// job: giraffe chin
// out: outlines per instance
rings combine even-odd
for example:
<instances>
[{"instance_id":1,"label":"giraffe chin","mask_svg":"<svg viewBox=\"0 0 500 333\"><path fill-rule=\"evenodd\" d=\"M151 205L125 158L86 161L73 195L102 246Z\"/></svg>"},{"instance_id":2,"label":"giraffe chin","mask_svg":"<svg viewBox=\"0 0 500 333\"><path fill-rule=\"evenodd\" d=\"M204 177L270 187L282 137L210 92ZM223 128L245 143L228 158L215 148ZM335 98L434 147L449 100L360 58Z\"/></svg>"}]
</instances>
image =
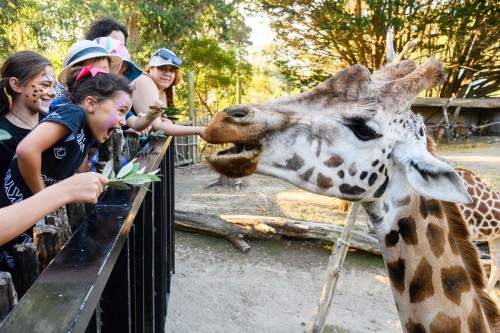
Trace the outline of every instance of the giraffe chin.
<instances>
[{"instance_id":1,"label":"giraffe chin","mask_svg":"<svg viewBox=\"0 0 500 333\"><path fill-rule=\"evenodd\" d=\"M212 168L217 172L232 178L237 178L251 175L255 172L258 164L261 151L259 147L247 145L236 145L234 147L214 153L206 158ZM246 149L251 148L251 151Z\"/></svg>"}]
</instances>

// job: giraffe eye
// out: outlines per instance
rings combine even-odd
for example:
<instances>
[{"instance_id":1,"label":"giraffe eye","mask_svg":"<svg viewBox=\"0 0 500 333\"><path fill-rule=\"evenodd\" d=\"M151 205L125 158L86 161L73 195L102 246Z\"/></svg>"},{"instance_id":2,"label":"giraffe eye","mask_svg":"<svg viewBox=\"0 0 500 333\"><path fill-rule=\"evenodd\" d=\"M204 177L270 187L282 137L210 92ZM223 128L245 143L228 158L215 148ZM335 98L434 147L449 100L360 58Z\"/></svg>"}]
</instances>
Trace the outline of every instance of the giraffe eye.
<instances>
[{"instance_id":1,"label":"giraffe eye","mask_svg":"<svg viewBox=\"0 0 500 333\"><path fill-rule=\"evenodd\" d=\"M368 126L363 123L356 123L352 124L346 124L346 125L354 134L359 140L363 141L367 141L376 139L381 137L381 135L376 133L372 128Z\"/></svg>"}]
</instances>

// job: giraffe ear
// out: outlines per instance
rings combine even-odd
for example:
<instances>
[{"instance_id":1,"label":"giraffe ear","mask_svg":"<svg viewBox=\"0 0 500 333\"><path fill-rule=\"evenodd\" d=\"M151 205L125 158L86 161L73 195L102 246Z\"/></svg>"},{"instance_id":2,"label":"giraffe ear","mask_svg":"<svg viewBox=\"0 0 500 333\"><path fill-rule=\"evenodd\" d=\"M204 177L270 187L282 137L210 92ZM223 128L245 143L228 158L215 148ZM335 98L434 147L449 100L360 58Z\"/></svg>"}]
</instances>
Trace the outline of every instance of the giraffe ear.
<instances>
[{"instance_id":1,"label":"giraffe ear","mask_svg":"<svg viewBox=\"0 0 500 333\"><path fill-rule=\"evenodd\" d=\"M398 160L403 163L406 173L407 179L410 185L415 191L424 196L429 198L446 201L467 204L473 202L467 191L463 181L456 171L451 166L435 157L424 149L415 149L415 142L412 147L407 147L411 144L401 144L395 147L395 155Z\"/></svg>"}]
</instances>

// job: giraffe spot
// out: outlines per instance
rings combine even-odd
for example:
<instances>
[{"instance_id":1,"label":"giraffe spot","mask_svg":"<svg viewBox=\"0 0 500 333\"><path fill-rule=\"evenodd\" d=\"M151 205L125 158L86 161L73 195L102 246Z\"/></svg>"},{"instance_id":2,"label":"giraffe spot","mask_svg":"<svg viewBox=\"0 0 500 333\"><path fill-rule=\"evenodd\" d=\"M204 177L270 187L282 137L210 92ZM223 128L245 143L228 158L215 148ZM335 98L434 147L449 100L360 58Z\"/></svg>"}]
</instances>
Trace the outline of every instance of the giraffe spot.
<instances>
[{"instance_id":1,"label":"giraffe spot","mask_svg":"<svg viewBox=\"0 0 500 333\"><path fill-rule=\"evenodd\" d=\"M409 290L410 302L413 303L421 302L434 295L434 288L432 282L432 267L424 257L417 267L415 271L411 282L410 283Z\"/></svg>"},{"instance_id":2,"label":"giraffe spot","mask_svg":"<svg viewBox=\"0 0 500 333\"><path fill-rule=\"evenodd\" d=\"M471 285L466 272L464 268L459 266L455 266L448 268L441 268L441 278L444 294L449 300L458 305L460 305L461 298L461 294L470 290L471 289Z\"/></svg>"},{"instance_id":3,"label":"giraffe spot","mask_svg":"<svg viewBox=\"0 0 500 333\"><path fill-rule=\"evenodd\" d=\"M36 93L39 91L36 89L34 89L33 92Z\"/></svg>"},{"instance_id":4,"label":"giraffe spot","mask_svg":"<svg viewBox=\"0 0 500 333\"><path fill-rule=\"evenodd\" d=\"M491 221L490 224L492 227L497 227L498 226L498 222L494 220L495 221Z\"/></svg>"},{"instance_id":5,"label":"giraffe spot","mask_svg":"<svg viewBox=\"0 0 500 333\"><path fill-rule=\"evenodd\" d=\"M448 233L448 242L453 253L453 254L458 255L460 254L460 251L456 243L452 234L453 233Z\"/></svg>"},{"instance_id":6,"label":"giraffe spot","mask_svg":"<svg viewBox=\"0 0 500 333\"><path fill-rule=\"evenodd\" d=\"M379 160L374 160L376 161L372 162L372 166L375 167L377 164L378 166Z\"/></svg>"},{"instance_id":7,"label":"giraffe spot","mask_svg":"<svg viewBox=\"0 0 500 333\"><path fill-rule=\"evenodd\" d=\"M396 246L399 241L399 232L396 230L391 230L385 237L385 243L387 248L393 247Z\"/></svg>"},{"instance_id":8,"label":"giraffe spot","mask_svg":"<svg viewBox=\"0 0 500 333\"><path fill-rule=\"evenodd\" d=\"M445 242L445 238L443 229L439 226L431 223L427 226L426 234L431 250L434 254L436 257L440 257L443 252L444 252Z\"/></svg>"},{"instance_id":9,"label":"giraffe spot","mask_svg":"<svg viewBox=\"0 0 500 333\"><path fill-rule=\"evenodd\" d=\"M381 173L382 173L383 169L384 171L385 165L386 164L383 164L379 167L378 172Z\"/></svg>"},{"instance_id":10,"label":"giraffe spot","mask_svg":"<svg viewBox=\"0 0 500 333\"><path fill-rule=\"evenodd\" d=\"M390 152L387 156L387 159L390 159L392 155L391 154Z\"/></svg>"},{"instance_id":11,"label":"giraffe spot","mask_svg":"<svg viewBox=\"0 0 500 333\"><path fill-rule=\"evenodd\" d=\"M460 318L456 317L451 317L442 312L439 312L430 324L430 333L440 333L461 332L461 322Z\"/></svg>"},{"instance_id":12,"label":"giraffe spot","mask_svg":"<svg viewBox=\"0 0 500 333\"><path fill-rule=\"evenodd\" d=\"M426 333L425 327L420 323L416 323L414 322L410 319L405 325L406 329L408 333Z\"/></svg>"},{"instance_id":13,"label":"giraffe spot","mask_svg":"<svg viewBox=\"0 0 500 333\"><path fill-rule=\"evenodd\" d=\"M274 163L274 167L290 170L296 171L303 167L305 163L303 158L299 156L296 154L291 158L286 160L286 165L281 165L277 163Z\"/></svg>"},{"instance_id":14,"label":"giraffe spot","mask_svg":"<svg viewBox=\"0 0 500 333\"><path fill-rule=\"evenodd\" d=\"M43 89L39 89L39 92L43 93L45 91Z\"/></svg>"},{"instance_id":15,"label":"giraffe spot","mask_svg":"<svg viewBox=\"0 0 500 333\"><path fill-rule=\"evenodd\" d=\"M363 180L365 179L368 174L368 172L364 171L360 174L360 179Z\"/></svg>"},{"instance_id":16,"label":"giraffe spot","mask_svg":"<svg viewBox=\"0 0 500 333\"><path fill-rule=\"evenodd\" d=\"M473 307L468 319L467 320L467 324L470 332L478 332L478 333L487 331L487 329L484 322L483 323L482 314L480 309L480 305L477 299L475 299L473 303Z\"/></svg>"},{"instance_id":17,"label":"giraffe spot","mask_svg":"<svg viewBox=\"0 0 500 333\"><path fill-rule=\"evenodd\" d=\"M405 260L401 258L393 262L387 264L387 270L393 287L401 294L405 291L405 286L404 281L406 265L405 264Z\"/></svg>"},{"instance_id":18,"label":"giraffe spot","mask_svg":"<svg viewBox=\"0 0 500 333\"><path fill-rule=\"evenodd\" d=\"M355 163L351 164L351 165L348 170L350 176L355 176L357 173L357 169Z\"/></svg>"},{"instance_id":19,"label":"giraffe spot","mask_svg":"<svg viewBox=\"0 0 500 333\"><path fill-rule=\"evenodd\" d=\"M352 186L344 183L345 184L341 184L339 187L340 192L344 194L354 195L358 195L363 193L367 191L366 190L360 187L356 186Z\"/></svg>"},{"instance_id":20,"label":"giraffe spot","mask_svg":"<svg viewBox=\"0 0 500 333\"><path fill-rule=\"evenodd\" d=\"M343 170L339 170L337 174L339 177L339 178L343 179L345 175L344 171Z\"/></svg>"},{"instance_id":21,"label":"giraffe spot","mask_svg":"<svg viewBox=\"0 0 500 333\"><path fill-rule=\"evenodd\" d=\"M324 163L325 166L332 168L340 166L343 162L343 159L337 155L333 155L326 161Z\"/></svg>"},{"instance_id":22,"label":"giraffe spot","mask_svg":"<svg viewBox=\"0 0 500 333\"><path fill-rule=\"evenodd\" d=\"M325 176L320 172L317 177L317 183L319 187L324 188L328 188L333 186L333 182L332 178Z\"/></svg>"},{"instance_id":23,"label":"giraffe spot","mask_svg":"<svg viewBox=\"0 0 500 333\"><path fill-rule=\"evenodd\" d=\"M444 213L442 209L441 204L439 201L432 199L427 200L427 199L421 196L420 197L420 210L422 217L426 218L430 215L440 219L444 217Z\"/></svg>"},{"instance_id":24,"label":"giraffe spot","mask_svg":"<svg viewBox=\"0 0 500 333\"><path fill-rule=\"evenodd\" d=\"M384 183L376 190L374 194L374 198L378 198L382 196L384 194L387 187L389 181L389 177L386 176Z\"/></svg>"},{"instance_id":25,"label":"giraffe spot","mask_svg":"<svg viewBox=\"0 0 500 333\"><path fill-rule=\"evenodd\" d=\"M311 168L306 171L306 172L301 175L300 174L300 178L304 181L308 181L312 175L313 171L314 171L315 167L311 167Z\"/></svg>"},{"instance_id":26,"label":"giraffe spot","mask_svg":"<svg viewBox=\"0 0 500 333\"><path fill-rule=\"evenodd\" d=\"M378 177L377 173L372 173L369 178L368 181L368 185L371 186L374 184Z\"/></svg>"},{"instance_id":27,"label":"giraffe spot","mask_svg":"<svg viewBox=\"0 0 500 333\"><path fill-rule=\"evenodd\" d=\"M399 232L401 235L406 244L411 245L417 245L418 243L418 237L416 231L416 227L415 220L410 215L409 217L400 219L398 222L399 230Z\"/></svg>"},{"instance_id":28,"label":"giraffe spot","mask_svg":"<svg viewBox=\"0 0 500 333\"><path fill-rule=\"evenodd\" d=\"M408 195L401 199L396 201L395 204L398 207L403 207L407 205L411 202L411 197Z\"/></svg>"},{"instance_id":29,"label":"giraffe spot","mask_svg":"<svg viewBox=\"0 0 500 333\"><path fill-rule=\"evenodd\" d=\"M484 229L484 228L481 230L483 234L487 236L491 235L492 231L491 229Z\"/></svg>"}]
</instances>

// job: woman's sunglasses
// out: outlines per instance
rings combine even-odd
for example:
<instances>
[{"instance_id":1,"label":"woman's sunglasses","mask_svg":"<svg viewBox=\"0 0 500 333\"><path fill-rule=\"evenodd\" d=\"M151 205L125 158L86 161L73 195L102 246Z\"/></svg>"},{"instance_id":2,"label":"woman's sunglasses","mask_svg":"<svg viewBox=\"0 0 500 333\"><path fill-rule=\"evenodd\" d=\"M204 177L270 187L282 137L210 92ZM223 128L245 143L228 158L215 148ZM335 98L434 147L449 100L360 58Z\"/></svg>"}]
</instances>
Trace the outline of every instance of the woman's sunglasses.
<instances>
[{"instance_id":1,"label":"woman's sunglasses","mask_svg":"<svg viewBox=\"0 0 500 333\"><path fill-rule=\"evenodd\" d=\"M175 55L171 52L167 50L163 49L159 49L155 55L159 55L161 57L166 60L171 60L174 65L179 67L182 65L182 61L179 57Z\"/></svg>"}]
</instances>

